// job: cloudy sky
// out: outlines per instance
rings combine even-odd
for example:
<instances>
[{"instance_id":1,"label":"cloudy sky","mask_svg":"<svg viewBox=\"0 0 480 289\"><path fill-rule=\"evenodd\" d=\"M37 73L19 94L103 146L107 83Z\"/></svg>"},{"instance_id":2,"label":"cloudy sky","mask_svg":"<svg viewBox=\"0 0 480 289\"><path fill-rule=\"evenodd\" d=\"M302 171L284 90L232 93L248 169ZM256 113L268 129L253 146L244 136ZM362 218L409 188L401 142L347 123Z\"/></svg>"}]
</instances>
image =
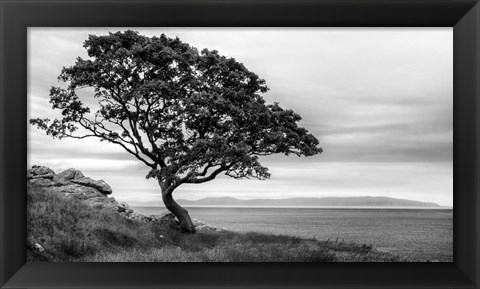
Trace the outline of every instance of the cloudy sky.
<instances>
[{"instance_id":1,"label":"cloudy sky","mask_svg":"<svg viewBox=\"0 0 480 289\"><path fill-rule=\"evenodd\" d=\"M175 36L199 49L207 48L218 50L222 55L233 57L266 81L270 91L264 95L267 102L279 102L282 107L292 109L303 117L301 124L319 139L324 153L315 157L277 156L264 157L262 163L268 167L272 175L270 180L236 180L222 175L212 182L196 185L182 185L175 193L176 199L197 199L205 197L230 196L246 199L259 198L315 197L334 196L386 196L423 201L432 201L445 206L453 206L453 170L452 166L453 130L452 112L453 90L453 28L311 28L305 29L171 28L29 28L28 35L29 117L53 118L58 115L48 102L50 87L62 85L56 81L62 67L72 65L78 56L88 58L82 44L89 34L101 35L127 29L132 29L148 36L164 33L171 38ZM56 171L74 167L95 179L103 179L111 185L116 199L135 204L161 205L160 189L155 181L144 179L149 169L119 147L93 139L75 140L68 139L54 140L30 125L28 129L29 148L28 167L35 164L48 166Z\"/></svg>"}]
</instances>

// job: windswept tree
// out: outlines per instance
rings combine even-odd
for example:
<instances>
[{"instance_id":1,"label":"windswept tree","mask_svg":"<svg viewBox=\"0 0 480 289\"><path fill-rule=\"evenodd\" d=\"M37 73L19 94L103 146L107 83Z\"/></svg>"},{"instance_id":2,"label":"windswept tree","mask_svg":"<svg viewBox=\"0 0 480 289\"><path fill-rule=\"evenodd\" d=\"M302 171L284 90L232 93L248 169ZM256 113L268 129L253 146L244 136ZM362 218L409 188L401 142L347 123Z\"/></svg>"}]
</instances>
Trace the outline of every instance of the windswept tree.
<instances>
[{"instance_id":1,"label":"windswept tree","mask_svg":"<svg viewBox=\"0 0 480 289\"><path fill-rule=\"evenodd\" d=\"M52 108L61 111L62 117L54 120L38 118L29 120L31 124L45 131L47 135L60 139L65 138L82 139L92 137L120 146L149 168L147 178L155 178L160 186L164 205L178 218L182 232L195 232L190 216L173 198L172 194L181 184L199 184L213 180L222 173L237 179L248 178L267 179L270 175L267 168L261 165L259 157L278 153L311 156L322 152L317 139L304 128L298 126L301 117L293 111L281 108L278 103L267 104L260 94L268 90L265 82L234 59L221 56L217 51L204 49L200 52L190 45L163 35L149 38L133 31L124 31L102 36L91 35L84 43L89 59L78 58L73 66L62 69L58 79L65 83L64 88L52 87L50 91L50 101ZM83 88L90 88L94 106L87 107L76 93Z\"/></svg>"}]
</instances>

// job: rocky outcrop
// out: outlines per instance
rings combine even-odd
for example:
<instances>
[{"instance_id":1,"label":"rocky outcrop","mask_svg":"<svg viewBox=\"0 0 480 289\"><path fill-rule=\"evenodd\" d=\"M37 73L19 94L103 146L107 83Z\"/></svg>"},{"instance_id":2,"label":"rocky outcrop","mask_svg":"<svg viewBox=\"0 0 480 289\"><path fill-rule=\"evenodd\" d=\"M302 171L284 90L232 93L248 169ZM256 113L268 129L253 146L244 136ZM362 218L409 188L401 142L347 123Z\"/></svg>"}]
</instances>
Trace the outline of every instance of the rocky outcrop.
<instances>
[{"instance_id":1,"label":"rocky outcrop","mask_svg":"<svg viewBox=\"0 0 480 289\"><path fill-rule=\"evenodd\" d=\"M196 219L192 219L193 225L194 225L196 230L213 231L226 231L226 229L224 228L214 226L207 224L203 221Z\"/></svg>"},{"instance_id":2,"label":"rocky outcrop","mask_svg":"<svg viewBox=\"0 0 480 289\"><path fill-rule=\"evenodd\" d=\"M47 187L51 191L55 193L60 193L77 199L93 207L100 209L104 209L113 211L127 218L144 222L157 222L175 228L179 227L179 223L175 216L169 212L165 212L161 214L147 216L134 212L127 203L121 202L117 202L113 197L109 197L112 193L112 188L103 180L95 180L85 176L82 172L73 168L68 169L57 174L48 167L34 165L31 169L27 170L27 181L32 185L43 187ZM193 218L193 223L197 230L214 231L224 231L225 229L209 225L202 221Z\"/></svg>"},{"instance_id":3,"label":"rocky outcrop","mask_svg":"<svg viewBox=\"0 0 480 289\"><path fill-rule=\"evenodd\" d=\"M53 175L55 174L54 171L47 167L42 166L38 166L34 165L32 168L27 171L27 179L28 177L39 176L44 176Z\"/></svg>"},{"instance_id":4,"label":"rocky outcrop","mask_svg":"<svg viewBox=\"0 0 480 289\"><path fill-rule=\"evenodd\" d=\"M124 206L117 202L114 198L108 197L112 192L111 187L103 180L94 180L88 177L85 177L81 171L71 168L56 174L50 168L42 166L33 166L31 169L27 170L27 180L30 184L42 187L48 187L50 191L73 197L90 205L102 209L110 209L114 211L119 211Z\"/></svg>"},{"instance_id":5,"label":"rocky outcrop","mask_svg":"<svg viewBox=\"0 0 480 289\"><path fill-rule=\"evenodd\" d=\"M145 221L150 222L157 222L163 225L169 225L170 227L180 229L180 224L176 217L171 213L169 212L164 212L161 214L155 215L151 215L147 217L145 217ZM227 229L214 226L207 224L204 222L197 219L192 219L192 222L196 230L211 231L227 231L225 230Z\"/></svg>"},{"instance_id":6,"label":"rocky outcrop","mask_svg":"<svg viewBox=\"0 0 480 289\"><path fill-rule=\"evenodd\" d=\"M85 177L81 171L71 168L60 173L55 175L57 179L69 180L73 180L80 179Z\"/></svg>"},{"instance_id":7,"label":"rocky outcrop","mask_svg":"<svg viewBox=\"0 0 480 289\"><path fill-rule=\"evenodd\" d=\"M85 186L94 188L101 192L103 194L107 195L112 193L112 189L111 188L105 181L101 180L97 181L87 177L82 177L84 178L72 179L71 182Z\"/></svg>"}]
</instances>

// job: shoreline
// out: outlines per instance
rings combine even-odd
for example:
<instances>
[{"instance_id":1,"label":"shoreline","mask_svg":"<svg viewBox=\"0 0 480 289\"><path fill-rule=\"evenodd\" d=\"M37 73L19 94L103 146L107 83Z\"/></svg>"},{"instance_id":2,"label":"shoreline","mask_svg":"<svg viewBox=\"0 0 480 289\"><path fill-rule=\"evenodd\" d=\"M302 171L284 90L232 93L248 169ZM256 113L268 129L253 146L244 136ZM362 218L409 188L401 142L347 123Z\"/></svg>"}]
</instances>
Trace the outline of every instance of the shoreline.
<instances>
[{"instance_id":1,"label":"shoreline","mask_svg":"<svg viewBox=\"0 0 480 289\"><path fill-rule=\"evenodd\" d=\"M394 207L396 206L388 207L366 206L261 206L263 205L255 206L229 205L182 205L183 207L188 208L239 208L252 209L266 208L264 209L273 208L271 209L279 208L286 209L284 208L299 209L337 209L366 210L370 209L383 210L446 210L453 210L453 207ZM136 205L129 205L133 208L166 208L163 206L158 206Z\"/></svg>"}]
</instances>

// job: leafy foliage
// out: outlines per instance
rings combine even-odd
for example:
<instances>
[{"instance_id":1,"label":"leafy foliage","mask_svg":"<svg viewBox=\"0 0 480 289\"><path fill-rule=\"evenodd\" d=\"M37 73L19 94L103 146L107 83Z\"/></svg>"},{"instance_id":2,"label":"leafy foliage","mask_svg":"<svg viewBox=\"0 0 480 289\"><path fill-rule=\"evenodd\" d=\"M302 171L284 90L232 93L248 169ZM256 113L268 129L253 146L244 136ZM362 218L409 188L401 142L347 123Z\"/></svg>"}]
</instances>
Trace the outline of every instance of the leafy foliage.
<instances>
[{"instance_id":1,"label":"leafy foliage","mask_svg":"<svg viewBox=\"0 0 480 289\"><path fill-rule=\"evenodd\" d=\"M221 56L217 51L205 49L200 52L177 38L173 39L163 35L149 38L132 31L124 31L102 36L91 35L84 43L89 59L78 58L75 64L62 70L59 80L68 84L67 88L52 87L50 93L52 108L61 111L63 118L54 120L33 118L29 122L55 138L81 138L95 137L121 146L151 169L147 176L156 178L172 191L182 183L201 183L212 180L222 172L234 178L253 178L264 179L269 177L268 169L260 164L259 156L277 153L311 156L322 152L317 139L304 128L298 126L301 117L291 110L281 108L278 103L267 104L260 94L268 90L265 81L234 59ZM92 89L99 109L88 107L77 97L77 90L88 87Z\"/></svg>"}]
</instances>

